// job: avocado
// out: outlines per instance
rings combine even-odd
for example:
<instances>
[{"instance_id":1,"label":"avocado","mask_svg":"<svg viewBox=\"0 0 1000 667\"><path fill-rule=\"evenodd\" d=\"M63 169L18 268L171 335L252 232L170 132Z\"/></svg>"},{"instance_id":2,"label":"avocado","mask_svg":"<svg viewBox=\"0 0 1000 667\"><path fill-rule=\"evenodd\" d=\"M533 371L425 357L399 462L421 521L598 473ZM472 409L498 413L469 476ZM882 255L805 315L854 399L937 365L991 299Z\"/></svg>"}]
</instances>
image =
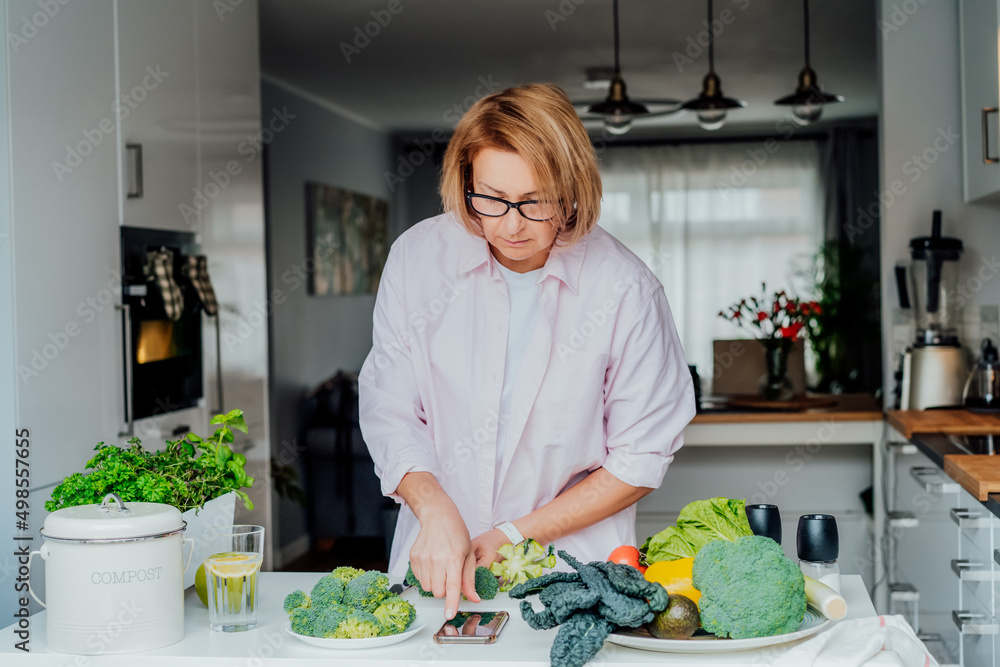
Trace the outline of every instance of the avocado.
<instances>
[{"instance_id":1,"label":"avocado","mask_svg":"<svg viewBox=\"0 0 1000 667\"><path fill-rule=\"evenodd\" d=\"M690 598L679 594L670 594L668 605L663 611L658 613L645 627L653 636L662 639L688 639L693 635L700 625L700 617L698 607Z\"/></svg>"}]
</instances>

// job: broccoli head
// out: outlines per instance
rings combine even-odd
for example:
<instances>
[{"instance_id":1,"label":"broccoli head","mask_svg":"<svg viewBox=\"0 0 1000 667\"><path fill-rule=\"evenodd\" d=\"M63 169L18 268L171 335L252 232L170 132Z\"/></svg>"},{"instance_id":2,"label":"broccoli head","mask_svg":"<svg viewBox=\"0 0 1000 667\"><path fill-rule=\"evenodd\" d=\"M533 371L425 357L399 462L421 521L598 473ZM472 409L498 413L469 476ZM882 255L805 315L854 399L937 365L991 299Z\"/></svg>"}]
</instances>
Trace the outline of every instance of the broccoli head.
<instances>
[{"instance_id":1,"label":"broccoli head","mask_svg":"<svg viewBox=\"0 0 1000 667\"><path fill-rule=\"evenodd\" d=\"M481 600L491 600L495 598L499 590L499 582L496 576L492 574L490 570L482 565L475 568L475 589L477 594Z\"/></svg>"},{"instance_id":2,"label":"broccoli head","mask_svg":"<svg viewBox=\"0 0 1000 667\"><path fill-rule=\"evenodd\" d=\"M338 603L331 603L321 608L316 608L314 612L314 618L312 628L312 636L327 638L334 637L341 624L354 613L354 610Z\"/></svg>"},{"instance_id":3,"label":"broccoli head","mask_svg":"<svg viewBox=\"0 0 1000 667\"><path fill-rule=\"evenodd\" d=\"M310 599L302 590L297 590L286 596L283 604L284 612L289 613L294 609L301 607L308 607L312 604Z\"/></svg>"},{"instance_id":4,"label":"broccoli head","mask_svg":"<svg viewBox=\"0 0 1000 667\"><path fill-rule=\"evenodd\" d=\"M412 570L412 565L408 563L408 569L404 581L405 584L416 588L420 596L425 597L433 597L433 593L423 589L419 581L415 576Z\"/></svg>"},{"instance_id":5,"label":"broccoli head","mask_svg":"<svg viewBox=\"0 0 1000 667\"><path fill-rule=\"evenodd\" d=\"M343 601L346 605L372 612L387 598L393 595L389 590L389 580L387 576L377 571L369 571L351 580L347 585L344 592Z\"/></svg>"},{"instance_id":6,"label":"broccoli head","mask_svg":"<svg viewBox=\"0 0 1000 667\"><path fill-rule=\"evenodd\" d=\"M382 635L391 635L400 633L406 630L416 617L415 607L407 601L397 596L391 596L380 604L375 610L373 614L382 627Z\"/></svg>"},{"instance_id":7,"label":"broccoli head","mask_svg":"<svg viewBox=\"0 0 1000 667\"><path fill-rule=\"evenodd\" d=\"M365 570L346 566L342 566L334 569L331 573L333 576L341 580L345 585L359 576L365 573Z\"/></svg>"},{"instance_id":8,"label":"broccoli head","mask_svg":"<svg viewBox=\"0 0 1000 667\"><path fill-rule=\"evenodd\" d=\"M498 549L498 553L505 559L500 562L495 562L490 565L491 573L502 579L501 591L508 591L515 586L542 575L544 568L553 568L556 564L556 557L551 546L547 550L531 537L516 545L504 544Z\"/></svg>"},{"instance_id":9,"label":"broccoli head","mask_svg":"<svg viewBox=\"0 0 1000 667\"><path fill-rule=\"evenodd\" d=\"M357 639L379 637L383 630L376 617L371 613L355 608L350 615L343 619L332 633L328 637L339 639Z\"/></svg>"},{"instance_id":10,"label":"broccoli head","mask_svg":"<svg viewBox=\"0 0 1000 667\"><path fill-rule=\"evenodd\" d=\"M296 607L289 612L289 617L291 630L297 634L308 636L314 636L314 632L315 610L309 607Z\"/></svg>"},{"instance_id":11,"label":"broccoli head","mask_svg":"<svg viewBox=\"0 0 1000 667\"><path fill-rule=\"evenodd\" d=\"M475 570L475 589L481 600L491 600L495 598L500 588L500 583L496 575L493 574L490 569L484 566L478 566ZM423 589L419 581L413 573L411 564L409 566L404 581L406 585L415 587L421 597L433 597L433 592L427 591Z\"/></svg>"},{"instance_id":12,"label":"broccoli head","mask_svg":"<svg viewBox=\"0 0 1000 667\"><path fill-rule=\"evenodd\" d=\"M703 594L698 604L703 628L719 637L748 638L770 636L792 632L798 628L805 612L806 602L803 576L798 565L784 556L780 546L771 539L760 536L743 536L734 541L718 540L708 542L695 557L693 568L693 585Z\"/></svg>"},{"instance_id":13,"label":"broccoli head","mask_svg":"<svg viewBox=\"0 0 1000 667\"><path fill-rule=\"evenodd\" d=\"M327 574L320 579L314 586L310 595L313 605L320 606L343 602L345 591L345 585L342 580L333 574Z\"/></svg>"}]
</instances>

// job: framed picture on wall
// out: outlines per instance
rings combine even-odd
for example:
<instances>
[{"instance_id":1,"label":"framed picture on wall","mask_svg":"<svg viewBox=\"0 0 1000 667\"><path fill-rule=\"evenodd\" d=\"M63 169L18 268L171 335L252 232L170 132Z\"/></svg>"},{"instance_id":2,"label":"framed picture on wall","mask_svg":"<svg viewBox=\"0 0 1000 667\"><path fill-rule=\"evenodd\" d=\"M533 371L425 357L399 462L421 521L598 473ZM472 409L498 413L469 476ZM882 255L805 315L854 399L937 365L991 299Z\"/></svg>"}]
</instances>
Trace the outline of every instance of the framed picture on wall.
<instances>
[{"instance_id":1,"label":"framed picture on wall","mask_svg":"<svg viewBox=\"0 0 1000 667\"><path fill-rule=\"evenodd\" d=\"M309 182L306 185L308 255L311 259L308 286L310 295L329 296L376 293L389 248L388 235L388 203L384 200L331 185Z\"/></svg>"}]
</instances>

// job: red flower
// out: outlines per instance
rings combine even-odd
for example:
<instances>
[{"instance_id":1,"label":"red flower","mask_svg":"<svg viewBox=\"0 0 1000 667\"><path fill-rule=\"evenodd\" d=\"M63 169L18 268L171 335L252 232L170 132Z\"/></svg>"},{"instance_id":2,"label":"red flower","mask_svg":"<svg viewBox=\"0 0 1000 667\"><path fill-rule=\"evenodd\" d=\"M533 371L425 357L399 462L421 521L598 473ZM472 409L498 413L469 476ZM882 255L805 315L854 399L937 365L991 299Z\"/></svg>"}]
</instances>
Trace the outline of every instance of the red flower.
<instances>
[{"instance_id":1,"label":"red flower","mask_svg":"<svg viewBox=\"0 0 1000 667\"><path fill-rule=\"evenodd\" d=\"M761 311L757 313L757 319L758 321L762 321L767 319L768 315L765 311Z\"/></svg>"},{"instance_id":2,"label":"red flower","mask_svg":"<svg viewBox=\"0 0 1000 667\"><path fill-rule=\"evenodd\" d=\"M740 319L742 315L740 311L739 312L738 310L733 312L732 316L734 320L736 320Z\"/></svg>"},{"instance_id":3,"label":"red flower","mask_svg":"<svg viewBox=\"0 0 1000 667\"><path fill-rule=\"evenodd\" d=\"M814 314L822 314L822 309L818 303L814 301L810 303L810 306Z\"/></svg>"}]
</instances>

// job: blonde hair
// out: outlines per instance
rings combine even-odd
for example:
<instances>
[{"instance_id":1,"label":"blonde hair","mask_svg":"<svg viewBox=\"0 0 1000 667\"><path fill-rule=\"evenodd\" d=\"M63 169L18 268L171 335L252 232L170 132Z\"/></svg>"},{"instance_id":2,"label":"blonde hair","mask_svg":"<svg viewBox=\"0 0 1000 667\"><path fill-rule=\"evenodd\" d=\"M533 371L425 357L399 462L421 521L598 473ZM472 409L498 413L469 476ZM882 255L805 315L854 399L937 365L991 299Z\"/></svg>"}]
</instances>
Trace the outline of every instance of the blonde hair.
<instances>
[{"instance_id":1,"label":"blonde hair","mask_svg":"<svg viewBox=\"0 0 1000 667\"><path fill-rule=\"evenodd\" d=\"M529 164L538 192L538 199L562 203L560 214L552 220L561 246L571 245L587 234L599 218L602 189L596 156L589 137L565 92L554 84L526 84L486 96L471 107L459 122L444 155L440 191L444 210L455 214L471 234L484 237L483 227L478 215L467 206L466 192L471 189L471 164L481 149L490 148L514 152Z\"/></svg>"}]
</instances>

